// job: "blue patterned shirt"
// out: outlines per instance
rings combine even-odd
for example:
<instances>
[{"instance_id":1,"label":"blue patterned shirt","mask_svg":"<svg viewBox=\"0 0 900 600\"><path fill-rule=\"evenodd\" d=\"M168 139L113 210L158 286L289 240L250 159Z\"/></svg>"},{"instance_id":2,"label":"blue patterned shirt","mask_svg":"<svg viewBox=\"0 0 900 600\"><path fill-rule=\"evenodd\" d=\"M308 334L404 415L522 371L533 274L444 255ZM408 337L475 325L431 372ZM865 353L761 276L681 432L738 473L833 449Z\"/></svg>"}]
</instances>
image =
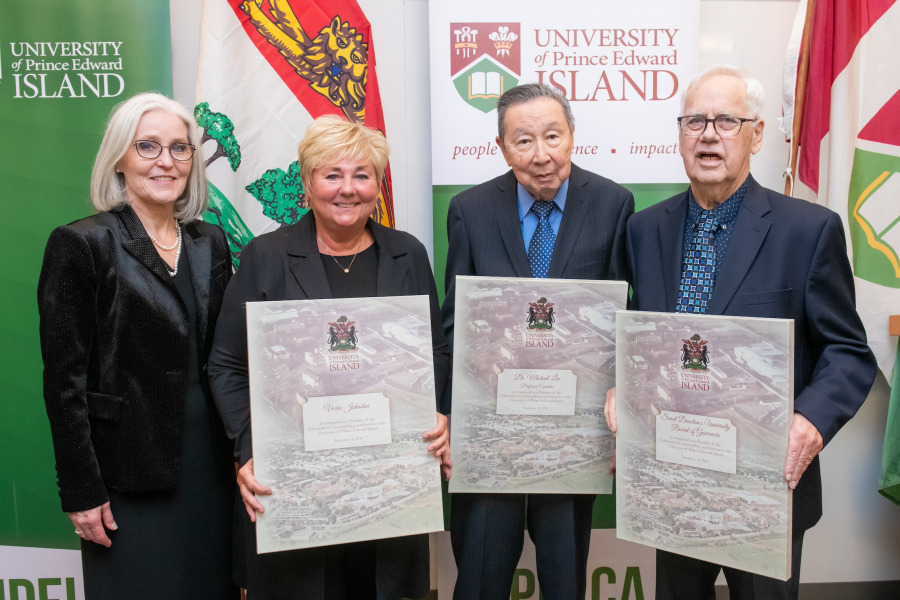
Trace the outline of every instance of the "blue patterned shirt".
<instances>
[{"instance_id":1,"label":"blue patterned shirt","mask_svg":"<svg viewBox=\"0 0 900 600\"><path fill-rule=\"evenodd\" d=\"M749 175L745 181L736 192L724 202L710 211L719 224L715 237L716 262L713 283L717 276L733 232L734 224L746 193L753 178ZM689 248L696 231L696 226L703 210L696 201L689 188L688 210L684 228L682 250ZM683 273L685 262L683 257L682 268Z\"/></svg>"}]
</instances>

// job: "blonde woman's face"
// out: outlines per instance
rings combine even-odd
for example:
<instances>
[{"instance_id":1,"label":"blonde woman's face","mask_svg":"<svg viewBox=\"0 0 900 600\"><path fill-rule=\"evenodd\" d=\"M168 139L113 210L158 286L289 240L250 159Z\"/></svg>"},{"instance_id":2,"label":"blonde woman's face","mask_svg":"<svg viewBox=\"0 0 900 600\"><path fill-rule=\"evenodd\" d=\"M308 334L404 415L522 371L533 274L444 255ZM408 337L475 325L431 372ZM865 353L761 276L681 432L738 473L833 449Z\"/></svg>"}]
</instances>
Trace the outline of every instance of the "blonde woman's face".
<instances>
[{"instance_id":1,"label":"blonde woman's face","mask_svg":"<svg viewBox=\"0 0 900 600\"><path fill-rule=\"evenodd\" d=\"M372 161L349 159L330 164L314 169L311 176L311 181L307 182L306 191L310 206L316 218L317 227L322 227L335 231L342 229L357 229L362 232L368 217L375 209L378 197L379 187Z\"/></svg>"}]
</instances>

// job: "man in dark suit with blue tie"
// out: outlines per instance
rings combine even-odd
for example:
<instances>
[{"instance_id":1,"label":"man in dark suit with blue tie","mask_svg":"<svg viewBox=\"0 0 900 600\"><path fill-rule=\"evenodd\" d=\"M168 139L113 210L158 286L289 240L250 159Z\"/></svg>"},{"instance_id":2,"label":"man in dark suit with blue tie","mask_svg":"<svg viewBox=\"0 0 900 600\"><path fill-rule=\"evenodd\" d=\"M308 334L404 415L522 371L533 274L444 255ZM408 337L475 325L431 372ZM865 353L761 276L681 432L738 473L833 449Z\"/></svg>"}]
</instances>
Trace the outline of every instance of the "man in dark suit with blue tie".
<instances>
[{"instance_id":1,"label":"man in dark suit with blue tie","mask_svg":"<svg viewBox=\"0 0 900 600\"><path fill-rule=\"evenodd\" d=\"M451 200L448 216L448 253L446 273L446 296L442 311L445 332L451 342L454 324L455 279L457 275L624 280L625 272L624 238L626 221L634 211L633 194L611 181L572 165L574 119L567 100L544 84L525 84L505 92L498 102L498 144L511 171L462 193ZM451 502L451 539L458 570L454 600L508 600L512 578L523 548L525 524L535 545L539 583L544 600L583 600L594 495L497 493L493 494L453 494Z\"/></svg>"},{"instance_id":2,"label":"man in dark suit with blue tie","mask_svg":"<svg viewBox=\"0 0 900 600\"><path fill-rule=\"evenodd\" d=\"M680 150L691 187L685 192L636 214L627 226L627 249L633 292L630 308L637 310L794 319L794 410L783 474L793 492L792 577L785 582L724 567L732 599L780 600L797 598L803 533L817 523L823 508L818 454L867 398L877 367L855 308L853 277L847 256L844 230L839 216L826 208L763 188L750 176L750 157L761 149L763 130L761 85L732 67L713 67L694 78L686 87L679 124ZM715 598L714 583L722 566L657 550L657 600L706 600ZM610 429L616 432L615 395L611 389L605 409Z\"/></svg>"}]
</instances>

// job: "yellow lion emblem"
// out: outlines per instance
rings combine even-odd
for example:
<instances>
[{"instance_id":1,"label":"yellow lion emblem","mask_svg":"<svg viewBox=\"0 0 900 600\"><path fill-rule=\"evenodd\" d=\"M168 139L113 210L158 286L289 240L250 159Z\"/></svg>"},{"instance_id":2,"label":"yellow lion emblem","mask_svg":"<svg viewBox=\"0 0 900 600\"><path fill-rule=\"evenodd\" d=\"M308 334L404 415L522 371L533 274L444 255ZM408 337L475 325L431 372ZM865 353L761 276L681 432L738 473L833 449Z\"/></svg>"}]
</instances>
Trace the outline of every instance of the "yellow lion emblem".
<instances>
[{"instance_id":1,"label":"yellow lion emblem","mask_svg":"<svg viewBox=\"0 0 900 600\"><path fill-rule=\"evenodd\" d=\"M279 52L301 77L309 82L310 87L327 98L344 113L349 121L364 122L365 110L368 46L356 29L336 16L311 39L304 30L287 0L254 0L241 3L241 8L256 28ZM270 19L262 10L263 3L267 1L276 20Z\"/></svg>"}]
</instances>

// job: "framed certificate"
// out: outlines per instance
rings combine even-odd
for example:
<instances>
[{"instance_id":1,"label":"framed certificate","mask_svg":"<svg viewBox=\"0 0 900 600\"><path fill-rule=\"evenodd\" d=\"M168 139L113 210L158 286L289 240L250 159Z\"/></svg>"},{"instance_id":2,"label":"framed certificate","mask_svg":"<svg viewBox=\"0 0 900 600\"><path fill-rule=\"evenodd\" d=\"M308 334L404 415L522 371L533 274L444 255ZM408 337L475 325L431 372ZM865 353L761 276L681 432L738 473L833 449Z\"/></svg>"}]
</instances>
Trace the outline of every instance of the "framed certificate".
<instances>
[{"instance_id":1,"label":"framed certificate","mask_svg":"<svg viewBox=\"0 0 900 600\"><path fill-rule=\"evenodd\" d=\"M443 530L439 461L427 452L421 435L436 425L435 394L428 296L284 301L247 303L249 365L254 464L256 479L273 489L273 495L258 497L266 510L257 520L257 546L261 553L423 533Z\"/></svg>"},{"instance_id":2,"label":"framed certificate","mask_svg":"<svg viewBox=\"0 0 900 600\"><path fill-rule=\"evenodd\" d=\"M791 547L791 492L782 476L793 409L793 320L786 320L627 311L617 314L617 534L618 538L785 581L790 575Z\"/></svg>"},{"instance_id":3,"label":"framed certificate","mask_svg":"<svg viewBox=\"0 0 900 600\"><path fill-rule=\"evenodd\" d=\"M627 287L626 282L458 276L456 280L451 443L454 468L449 487L450 492L554 493L610 493L612 489L612 464L614 441L602 418L606 392L615 384L615 313L626 305Z\"/></svg>"}]
</instances>

